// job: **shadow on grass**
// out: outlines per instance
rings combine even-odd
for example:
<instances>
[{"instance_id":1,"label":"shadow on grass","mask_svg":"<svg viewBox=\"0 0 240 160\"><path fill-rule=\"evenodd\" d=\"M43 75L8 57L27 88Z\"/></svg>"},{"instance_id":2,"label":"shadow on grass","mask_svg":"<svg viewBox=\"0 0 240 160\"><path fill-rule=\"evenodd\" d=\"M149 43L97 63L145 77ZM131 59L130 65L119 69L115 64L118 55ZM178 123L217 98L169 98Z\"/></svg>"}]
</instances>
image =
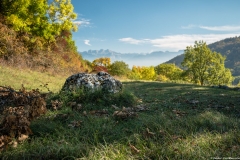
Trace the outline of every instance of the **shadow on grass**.
<instances>
[{"instance_id":1,"label":"shadow on grass","mask_svg":"<svg viewBox=\"0 0 240 160\"><path fill-rule=\"evenodd\" d=\"M63 158L70 159L78 158L87 159L177 159L208 159L212 157L239 157L240 141L239 97L239 93L231 91L215 89L187 84L162 83L152 82L124 82L124 89L132 93L140 100L149 107L150 111L139 112L137 118L125 120L116 120L112 115L113 111L111 108L108 116L83 115L83 111L79 112L73 111L66 106L63 110L59 111L51 112L34 121L31 126L34 133L29 142L25 142L18 148L4 152L0 157L17 158L23 157L26 159L59 159ZM68 125L75 121L81 122L79 127L72 127ZM107 108L106 104L100 102L99 108ZM67 116L57 117L60 113ZM128 105L126 102L121 105ZM135 146L135 151L131 146ZM128 95L123 98L127 99Z\"/></svg>"}]
</instances>

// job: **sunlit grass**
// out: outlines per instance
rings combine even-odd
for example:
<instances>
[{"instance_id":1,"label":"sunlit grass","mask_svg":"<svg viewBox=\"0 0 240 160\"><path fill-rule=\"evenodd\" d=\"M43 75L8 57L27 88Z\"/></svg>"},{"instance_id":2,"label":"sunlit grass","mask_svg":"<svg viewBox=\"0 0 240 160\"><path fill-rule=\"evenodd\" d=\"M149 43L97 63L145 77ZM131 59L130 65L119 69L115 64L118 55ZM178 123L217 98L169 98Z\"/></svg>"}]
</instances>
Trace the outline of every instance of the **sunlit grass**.
<instances>
[{"instance_id":1,"label":"sunlit grass","mask_svg":"<svg viewBox=\"0 0 240 160\"><path fill-rule=\"evenodd\" d=\"M1 153L0 158L5 159L87 159L119 159L121 160L130 159L210 159L216 157L224 158L229 157L236 158L240 158L240 113L239 92L235 91L212 88L205 86L200 86L187 84L149 82L133 81L135 82L124 82L123 92L115 95L108 95L107 97L101 93L87 94L80 91L73 93L58 93L65 79L66 78L60 77L58 82L56 77L49 78L48 76L40 73L28 73L35 76L35 78L29 78L29 84L31 84L38 79L42 79L47 77L56 83L52 87L56 92L48 101L52 99L58 99L63 101L63 109L56 111L49 110L46 114L35 120L31 124L31 128L33 132L29 139L21 144L16 148L11 148ZM116 119L112 116L114 111L110 106L114 103L120 108L133 106L137 104L144 104L150 109L146 111L138 112L138 116L130 119L122 120ZM68 102L76 101L85 107L81 110L73 110L68 104ZM89 114L91 111L105 109L110 113L106 116L98 116ZM81 126L73 128L68 125L73 121L81 121ZM18 76L23 77L28 74L19 73ZM11 79L13 84L19 84L13 81L19 78ZM6 74L6 71L0 70L0 72ZM14 72L7 71L13 76ZM145 133L152 132L151 136ZM133 145L137 150L131 149ZM6 85L6 81L0 85ZM31 85L27 86L31 89Z\"/></svg>"},{"instance_id":2,"label":"sunlit grass","mask_svg":"<svg viewBox=\"0 0 240 160\"><path fill-rule=\"evenodd\" d=\"M3 86L10 86L14 88L15 89L19 89L22 87L22 83L23 84L25 88L29 90L38 88L43 92L48 92L48 89L53 92L58 92L61 88L67 77L68 76L61 76L63 75L56 76L50 75L46 73L44 73L28 70L15 69L3 66L1 67L0 68L0 85Z\"/></svg>"}]
</instances>

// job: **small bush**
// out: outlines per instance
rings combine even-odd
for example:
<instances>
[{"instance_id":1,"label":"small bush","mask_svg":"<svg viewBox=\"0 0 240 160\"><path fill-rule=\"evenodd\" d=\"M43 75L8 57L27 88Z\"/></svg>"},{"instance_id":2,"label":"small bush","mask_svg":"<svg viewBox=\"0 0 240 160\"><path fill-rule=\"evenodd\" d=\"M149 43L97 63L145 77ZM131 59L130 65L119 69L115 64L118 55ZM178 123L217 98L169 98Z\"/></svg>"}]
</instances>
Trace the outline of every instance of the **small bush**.
<instances>
[{"instance_id":1,"label":"small bush","mask_svg":"<svg viewBox=\"0 0 240 160\"><path fill-rule=\"evenodd\" d=\"M137 101L137 99L133 94L128 91L126 91L124 90L118 93L115 93L115 94L100 90L93 91L82 89L80 89L73 92L61 92L52 96L51 99L51 100L55 100L57 99L63 102L63 106L64 106L68 107L70 102L76 102L77 104L81 104L87 107L88 106L92 106L88 109L100 109L108 107L112 107L110 106L114 104L120 107L126 106L124 107L131 107L135 105Z\"/></svg>"}]
</instances>

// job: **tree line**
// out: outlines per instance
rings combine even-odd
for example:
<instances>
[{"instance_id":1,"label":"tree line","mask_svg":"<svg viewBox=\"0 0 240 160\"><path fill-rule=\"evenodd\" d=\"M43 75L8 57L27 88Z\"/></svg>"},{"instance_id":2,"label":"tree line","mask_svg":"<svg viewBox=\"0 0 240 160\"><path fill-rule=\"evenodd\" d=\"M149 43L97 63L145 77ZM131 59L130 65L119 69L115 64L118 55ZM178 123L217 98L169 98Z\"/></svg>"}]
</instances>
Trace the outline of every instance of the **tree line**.
<instances>
[{"instance_id":1,"label":"tree line","mask_svg":"<svg viewBox=\"0 0 240 160\"><path fill-rule=\"evenodd\" d=\"M104 57L96 59L92 62L87 62L92 66L92 70L97 72L98 71L105 71L115 76L124 76L130 79L137 80L146 80L169 81L183 81L203 85L216 85L231 84L234 78L233 79L230 69L224 67L224 62L226 58L219 53L211 51L208 47L205 42L201 41L197 42L197 40L193 46L187 46L184 52L184 59L182 63L183 69L180 68L174 64L169 63L165 63L154 66L147 67L145 66L139 67L141 66L133 66L131 70L128 65L122 61L116 61L112 63L110 58Z\"/></svg>"}]
</instances>

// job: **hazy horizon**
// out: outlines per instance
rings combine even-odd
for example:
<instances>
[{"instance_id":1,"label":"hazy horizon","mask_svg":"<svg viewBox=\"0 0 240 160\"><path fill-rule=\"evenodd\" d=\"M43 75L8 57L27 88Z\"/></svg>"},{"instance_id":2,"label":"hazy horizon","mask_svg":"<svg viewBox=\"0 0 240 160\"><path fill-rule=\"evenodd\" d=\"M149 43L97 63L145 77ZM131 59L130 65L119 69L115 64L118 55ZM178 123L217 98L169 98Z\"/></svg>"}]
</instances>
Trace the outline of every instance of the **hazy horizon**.
<instances>
[{"instance_id":1,"label":"hazy horizon","mask_svg":"<svg viewBox=\"0 0 240 160\"><path fill-rule=\"evenodd\" d=\"M133 65L138 66L156 66L169 60L179 55L183 54L183 52L185 51L181 50L177 52L161 52L163 51L154 52L147 54L142 54L130 53L126 54L112 51L108 49L104 50L91 50L80 52L83 58L91 62L96 59L102 57L108 57L110 58L112 63L115 61L123 61L127 64L128 64L131 69Z\"/></svg>"}]
</instances>

